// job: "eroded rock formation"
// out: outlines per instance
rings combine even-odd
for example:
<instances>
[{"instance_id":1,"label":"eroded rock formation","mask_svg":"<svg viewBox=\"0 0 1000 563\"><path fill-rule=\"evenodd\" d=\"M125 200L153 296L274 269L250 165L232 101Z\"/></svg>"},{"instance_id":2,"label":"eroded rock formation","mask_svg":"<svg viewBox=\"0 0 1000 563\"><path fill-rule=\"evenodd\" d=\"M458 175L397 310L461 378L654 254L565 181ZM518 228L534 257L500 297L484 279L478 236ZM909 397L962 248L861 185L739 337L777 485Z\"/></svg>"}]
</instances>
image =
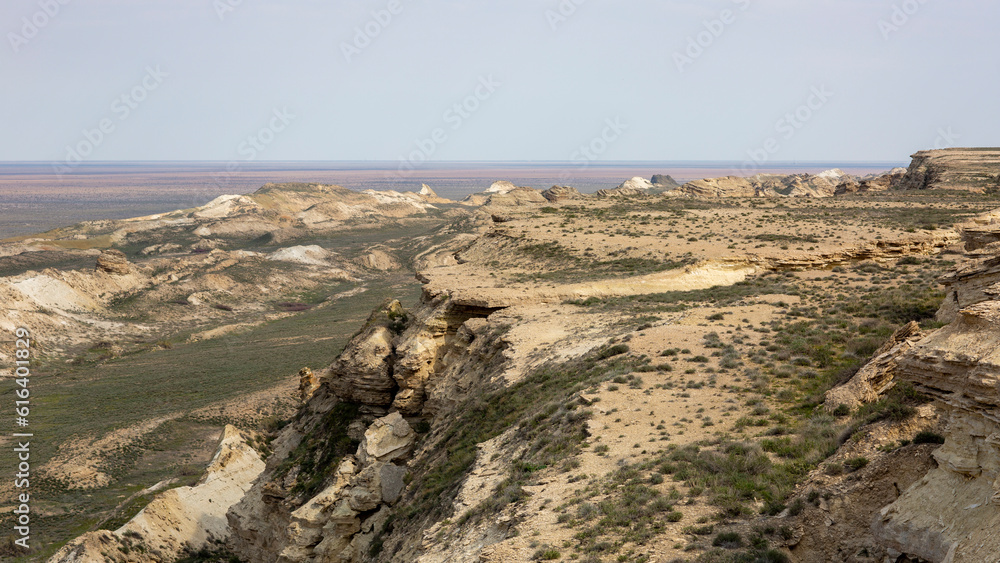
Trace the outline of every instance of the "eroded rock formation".
<instances>
[{"instance_id":1,"label":"eroded rock formation","mask_svg":"<svg viewBox=\"0 0 1000 563\"><path fill-rule=\"evenodd\" d=\"M682 192L704 197L768 197L781 196L804 197L831 197L835 194L837 186L850 177L841 171L834 169L813 175L809 174L780 175L774 174L759 174L747 177L733 176L702 179L686 183L677 189Z\"/></svg>"},{"instance_id":2,"label":"eroded rock formation","mask_svg":"<svg viewBox=\"0 0 1000 563\"><path fill-rule=\"evenodd\" d=\"M997 179L1000 172L1000 148L951 148L937 150L921 151L914 154L907 172L900 185L901 189L959 189L979 191L1000 187Z\"/></svg>"},{"instance_id":3,"label":"eroded rock formation","mask_svg":"<svg viewBox=\"0 0 1000 563\"><path fill-rule=\"evenodd\" d=\"M398 386L393 376L392 368L394 352L393 341L395 335L394 330L400 330L406 314L399 302L394 300L386 304L371 315L361 330L349 343L341 355L330 368L329 386L342 400L377 406L386 406L391 405Z\"/></svg>"},{"instance_id":4,"label":"eroded rock formation","mask_svg":"<svg viewBox=\"0 0 1000 563\"><path fill-rule=\"evenodd\" d=\"M987 288L1000 281L996 257L966 264L944 278L950 289L942 317L955 317L952 323L923 339L899 359L899 377L911 381L917 389L933 398L946 421L944 445L932 453L938 465L894 502L881 510L872 525L873 532L886 545L899 552L928 561L953 563L993 561L1000 552L1000 537L994 531L1000 523L1000 396L997 391L1000 374L1000 304Z\"/></svg>"},{"instance_id":5,"label":"eroded rock formation","mask_svg":"<svg viewBox=\"0 0 1000 563\"><path fill-rule=\"evenodd\" d=\"M578 199L586 197L575 188L568 186L558 186L556 185L542 192L542 196L547 200L553 203L557 203L562 201Z\"/></svg>"},{"instance_id":6,"label":"eroded rock formation","mask_svg":"<svg viewBox=\"0 0 1000 563\"><path fill-rule=\"evenodd\" d=\"M127 275L131 270L130 265L125 254L119 250L113 249L106 249L97 257L96 269L110 274L119 275Z\"/></svg>"},{"instance_id":7,"label":"eroded rock formation","mask_svg":"<svg viewBox=\"0 0 1000 563\"><path fill-rule=\"evenodd\" d=\"M204 476L195 486L174 488L160 494L132 519L118 530L90 532L70 542L49 559L49 563L105 563L110 560L108 554L129 553L128 561L135 563L163 563L175 561L186 551L194 551L229 540L230 530L226 517L228 509L242 498L254 480L265 467L260 455L247 443L246 436L234 427L227 425L217 451Z\"/></svg>"},{"instance_id":8,"label":"eroded rock formation","mask_svg":"<svg viewBox=\"0 0 1000 563\"><path fill-rule=\"evenodd\" d=\"M239 556L252 563L323 561L348 563L364 560L376 535L382 532L393 506L403 498L407 473L413 471L411 456L419 440L410 422L422 423L450 410L503 363L503 346L485 318L494 311L459 304L449 299L426 296L423 304L415 311L404 311L397 301L390 301L376 311L322 377L320 385L293 423L273 441L274 453L266 470L241 501L229 511L229 521L234 531L230 545ZM323 457L349 439L357 440L357 448L336 458Z\"/></svg>"}]
</instances>

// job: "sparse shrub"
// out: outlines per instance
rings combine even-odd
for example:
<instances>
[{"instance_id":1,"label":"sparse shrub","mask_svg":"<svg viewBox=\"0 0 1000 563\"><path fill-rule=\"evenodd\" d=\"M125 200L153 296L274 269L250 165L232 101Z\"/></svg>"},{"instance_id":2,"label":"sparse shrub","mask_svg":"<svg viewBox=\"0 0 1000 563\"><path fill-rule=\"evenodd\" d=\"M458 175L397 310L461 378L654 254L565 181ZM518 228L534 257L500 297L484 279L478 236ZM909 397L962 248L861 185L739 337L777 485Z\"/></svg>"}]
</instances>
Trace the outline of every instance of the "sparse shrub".
<instances>
[{"instance_id":1,"label":"sparse shrub","mask_svg":"<svg viewBox=\"0 0 1000 563\"><path fill-rule=\"evenodd\" d=\"M844 465L852 472L857 471L863 468L868 465L869 461L866 457L856 457L845 460Z\"/></svg>"},{"instance_id":2,"label":"sparse shrub","mask_svg":"<svg viewBox=\"0 0 1000 563\"><path fill-rule=\"evenodd\" d=\"M715 547L722 547L726 549L736 549L743 546L743 541L741 535L737 532L720 532L713 540L712 545Z\"/></svg>"},{"instance_id":3,"label":"sparse shrub","mask_svg":"<svg viewBox=\"0 0 1000 563\"><path fill-rule=\"evenodd\" d=\"M792 502L788 507L788 514L791 516L798 516L805 509L805 502L800 498Z\"/></svg>"},{"instance_id":4,"label":"sparse shrub","mask_svg":"<svg viewBox=\"0 0 1000 563\"><path fill-rule=\"evenodd\" d=\"M828 475L834 476L844 474L844 468L843 464L835 462L827 463L824 468L824 472Z\"/></svg>"}]
</instances>

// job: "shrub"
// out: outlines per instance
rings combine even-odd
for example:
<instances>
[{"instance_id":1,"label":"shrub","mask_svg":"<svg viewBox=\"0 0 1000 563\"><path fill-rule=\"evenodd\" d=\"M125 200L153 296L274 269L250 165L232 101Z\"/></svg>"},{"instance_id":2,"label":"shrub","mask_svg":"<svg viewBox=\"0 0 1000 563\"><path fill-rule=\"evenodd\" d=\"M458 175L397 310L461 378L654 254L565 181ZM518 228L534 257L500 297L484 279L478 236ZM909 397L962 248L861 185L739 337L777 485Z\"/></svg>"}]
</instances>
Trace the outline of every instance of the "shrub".
<instances>
[{"instance_id":1,"label":"shrub","mask_svg":"<svg viewBox=\"0 0 1000 563\"><path fill-rule=\"evenodd\" d=\"M629 351L629 347L624 344L618 344L602 349L597 352L597 359L602 360L626 353Z\"/></svg>"},{"instance_id":2,"label":"shrub","mask_svg":"<svg viewBox=\"0 0 1000 563\"><path fill-rule=\"evenodd\" d=\"M843 464L834 462L826 465L823 471L828 475L834 476L838 475L843 474L844 470Z\"/></svg>"},{"instance_id":3,"label":"shrub","mask_svg":"<svg viewBox=\"0 0 1000 563\"><path fill-rule=\"evenodd\" d=\"M856 457L845 460L844 464L851 472L856 471L861 469L868 465L869 461L866 457Z\"/></svg>"},{"instance_id":4,"label":"shrub","mask_svg":"<svg viewBox=\"0 0 1000 563\"><path fill-rule=\"evenodd\" d=\"M720 532L713 540L712 545L716 547L722 547L728 549L735 549L743 546L743 541L741 535L737 532Z\"/></svg>"},{"instance_id":5,"label":"shrub","mask_svg":"<svg viewBox=\"0 0 1000 563\"><path fill-rule=\"evenodd\" d=\"M535 552L532 557L533 560L538 561L556 560L560 558L560 554L558 550L549 548L545 549L540 549Z\"/></svg>"}]
</instances>

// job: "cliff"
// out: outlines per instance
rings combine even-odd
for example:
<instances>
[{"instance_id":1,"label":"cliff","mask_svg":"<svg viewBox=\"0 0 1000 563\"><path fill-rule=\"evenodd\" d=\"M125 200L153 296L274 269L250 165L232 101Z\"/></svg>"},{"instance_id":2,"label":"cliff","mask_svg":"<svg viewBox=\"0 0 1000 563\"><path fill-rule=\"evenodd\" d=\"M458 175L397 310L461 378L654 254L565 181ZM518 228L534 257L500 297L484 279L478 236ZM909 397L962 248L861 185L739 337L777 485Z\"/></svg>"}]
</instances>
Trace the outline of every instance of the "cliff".
<instances>
[{"instance_id":1,"label":"cliff","mask_svg":"<svg viewBox=\"0 0 1000 563\"><path fill-rule=\"evenodd\" d=\"M1000 148L950 148L937 150L921 151L912 155L912 161L899 187L903 189L953 189L979 191L991 189L1000 189Z\"/></svg>"},{"instance_id":2,"label":"cliff","mask_svg":"<svg viewBox=\"0 0 1000 563\"><path fill-rule=\"evenodd\" d=\"M872 525L873 532L883 543L899 552L928 561L953 563L992 561L1000 551L1000 539L994 531L1000 523L1000 399L997 392L1000 375L1000 302L993 293L983 288L1000 282L1000 274L995 267L1000 256L976 260L944 278L950 290L944 316L955 318L952 323L916 343L911 350L899 358L899 377L913 383L918 390L933 398L946 422L944 444L932 453L937 465L892 503L881 510Z\"/></svg>"}]
</instances>

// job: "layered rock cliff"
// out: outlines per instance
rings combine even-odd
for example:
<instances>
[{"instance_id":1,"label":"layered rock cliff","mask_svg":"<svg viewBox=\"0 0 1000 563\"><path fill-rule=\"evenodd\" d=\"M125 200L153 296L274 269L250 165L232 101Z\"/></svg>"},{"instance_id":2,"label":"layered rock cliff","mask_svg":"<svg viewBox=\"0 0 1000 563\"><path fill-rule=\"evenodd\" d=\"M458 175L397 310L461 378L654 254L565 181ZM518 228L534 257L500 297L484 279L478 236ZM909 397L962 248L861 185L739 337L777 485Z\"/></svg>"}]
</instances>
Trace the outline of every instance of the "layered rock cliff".
<instances>
[{"instance_id":1,"label":"layered rock cliff","mask_svg":"<svg viewBox=\"0 0 1000 563\"><path fill-rule=\"evenodd\" d=\"M953 322L920 341L899 359L899 377L912 382L918 390L933 398L947 423L944 444L932 454L938 465L877 515L872 525L873 533L886 545L898 552L927 561L952 563L994 561L1000 551L1000 539L994 531L1000 523L1000 398L997 391L1000 380L1000 301L985 288L1000 281L1000 274L995 269L997 256L959 268L944 279L950 288L944 316L955 317Z\"/></svg>"},{"instance_id":2,"label":"layered rock cliff","mask_svg":"<svg viewBox=\"0 0 1000 563\"><path fill-rule=\"evenodd\" d=\"M921 151L914 154L910 165L900 185L901 189L957 189L979 191L990 189L1000 189L1000 148L950 148L937 150Z\"/></svg>"},{"instance_id":3,"label":"layered rock cliff","mask_svg":"<svg viewBox=\"0 0 1000 563\"><path fill-rule=\"evenodd\" d=\"M447 299L427 297L416 311L404 311L397 301L388 302L373 314L335 362L320 374L320 385L294 422L273 440L274 453L266 469L241 502L229 511L229 521L234 531L231 546L240 557L251 563L286 563L306 561L352 562L364 560L388 524L392 508L403 498L405 482L421 469L413 464L413 451L420 448L425 438L413 428L425 433L435 420L498 371L503 363L503 343L484 319L494 310L466 306Z\"/></svg>"}]
</instances>

